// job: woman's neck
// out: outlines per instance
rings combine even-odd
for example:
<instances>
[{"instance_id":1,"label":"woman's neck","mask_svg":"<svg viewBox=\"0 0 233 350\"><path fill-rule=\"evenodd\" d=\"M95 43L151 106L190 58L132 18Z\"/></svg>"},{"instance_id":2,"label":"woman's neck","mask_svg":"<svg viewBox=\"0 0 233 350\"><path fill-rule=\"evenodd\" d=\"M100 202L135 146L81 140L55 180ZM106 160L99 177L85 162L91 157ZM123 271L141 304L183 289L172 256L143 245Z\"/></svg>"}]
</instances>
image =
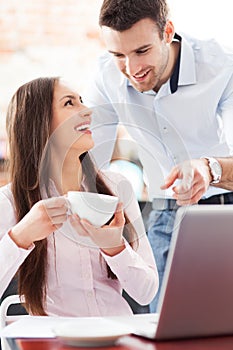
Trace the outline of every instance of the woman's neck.
<instances>
[{"instance_id":1,"label":"woman's neck","mask_svg":"<svg viewBox=\"0 0 233 350\"><path fill-rule=\"evenodd\" d=\"M56 157L56 155L53 155L53 159L51 163L50 171L50 175L52 179L55 183L56 187L61 195L65 194L69 191L76 191L80 190L82 178L82 168L80 160L78 154L73 152L75 151L71 151L66 154L64 161L59 158L61 157Z\"/></svg>"}]
</instances>

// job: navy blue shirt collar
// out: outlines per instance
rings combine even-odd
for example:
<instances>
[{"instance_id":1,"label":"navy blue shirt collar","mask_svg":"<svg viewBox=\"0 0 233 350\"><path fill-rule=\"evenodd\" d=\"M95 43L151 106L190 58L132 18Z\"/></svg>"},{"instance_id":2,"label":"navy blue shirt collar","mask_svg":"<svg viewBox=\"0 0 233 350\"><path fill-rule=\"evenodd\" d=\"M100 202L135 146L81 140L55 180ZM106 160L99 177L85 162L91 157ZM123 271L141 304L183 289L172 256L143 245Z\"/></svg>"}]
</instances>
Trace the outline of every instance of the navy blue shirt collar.
<instances>
[{"instance_id":1,"label":"navy blue shirt collar","mask_svg":"<svg viewBox=\"0 0 233 350\"><path fill-rule=\"evenodd\" d=\"M170 89L172 94L176 92L178 87L179 74L180 66L181 53L181 49L180 47L176 63L174 69L174 70L170 79ZM181 36L176 33L175 34L174 39L180 42L182 41L182 40Z\"/></svg>"}]
</instances>

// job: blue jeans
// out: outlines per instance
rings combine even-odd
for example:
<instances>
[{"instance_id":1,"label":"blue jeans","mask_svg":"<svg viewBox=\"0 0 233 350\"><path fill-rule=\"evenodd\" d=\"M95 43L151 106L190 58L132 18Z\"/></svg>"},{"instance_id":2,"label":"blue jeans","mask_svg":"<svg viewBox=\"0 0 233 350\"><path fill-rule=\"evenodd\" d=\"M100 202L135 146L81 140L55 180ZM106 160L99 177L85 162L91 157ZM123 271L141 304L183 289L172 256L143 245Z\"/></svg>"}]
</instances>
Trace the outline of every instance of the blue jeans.
<instances>
[{"instance_id":1,"label":"blue jeans","mask_svg":"<svg viewBox=\"0 0 233 350\"><path fill-rule=\"evenodd\" d=\"M149 216L148 223L148 238L150 242L153 251L157 266L159 275L159 289L156 296L152 301L150 305L150 312L156 312L162 282L166 263L168 253L170 244L171 236L173 229L175 216L176 214L176 210L164 210L162 211L152 210Z\"/></svg>"}]
</instances>

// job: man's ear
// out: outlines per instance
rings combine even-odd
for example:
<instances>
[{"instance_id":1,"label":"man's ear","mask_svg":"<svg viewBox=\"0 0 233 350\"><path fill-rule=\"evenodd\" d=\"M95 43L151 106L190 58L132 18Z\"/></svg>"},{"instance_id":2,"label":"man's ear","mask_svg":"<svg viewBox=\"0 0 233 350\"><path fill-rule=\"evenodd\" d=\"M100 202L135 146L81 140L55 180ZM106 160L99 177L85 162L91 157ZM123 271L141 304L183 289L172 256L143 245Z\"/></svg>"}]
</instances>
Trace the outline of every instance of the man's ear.
<instances>
[{"instance_id":1,"label":"man's ear","mask_svg":"<svg viewBox=\"0 0 233 350\"><path fill-rule=\"evenodd\" d=\"M167 21L164 32L164 38L166 43L169 44L172 42L175 32L174 26L172 22L172 21L168 20L170 21Z\"/></svg>"}]
</instances>

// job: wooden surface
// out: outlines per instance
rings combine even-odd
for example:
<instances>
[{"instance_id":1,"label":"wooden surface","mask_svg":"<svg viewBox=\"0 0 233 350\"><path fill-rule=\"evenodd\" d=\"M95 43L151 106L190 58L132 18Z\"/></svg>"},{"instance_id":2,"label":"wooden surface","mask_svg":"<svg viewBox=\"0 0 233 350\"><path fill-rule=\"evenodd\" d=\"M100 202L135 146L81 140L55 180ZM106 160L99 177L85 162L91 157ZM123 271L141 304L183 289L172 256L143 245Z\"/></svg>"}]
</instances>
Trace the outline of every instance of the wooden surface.
<instances>
[{"instance_id":1,"label":"wooden surface","mask_svg":"<svg viewBox=\"0 0 233 350\"><path fill-rule=\"evenodd\" d=\"M117 345L109 347L99 347L94 349L105 350L225 350L233 350L233 336L222 337L208 338L197 339L189 340L181 340L161 342L157 342L146 340L142 338L134 336L128 336L120 339ZM76 349L85 350L91 348L77 347L74 348L62 345L59 341L55 339L39 340L19 340L19 338L16 342L19 350L69 350Z\"/></svg>"}]
</instances>

